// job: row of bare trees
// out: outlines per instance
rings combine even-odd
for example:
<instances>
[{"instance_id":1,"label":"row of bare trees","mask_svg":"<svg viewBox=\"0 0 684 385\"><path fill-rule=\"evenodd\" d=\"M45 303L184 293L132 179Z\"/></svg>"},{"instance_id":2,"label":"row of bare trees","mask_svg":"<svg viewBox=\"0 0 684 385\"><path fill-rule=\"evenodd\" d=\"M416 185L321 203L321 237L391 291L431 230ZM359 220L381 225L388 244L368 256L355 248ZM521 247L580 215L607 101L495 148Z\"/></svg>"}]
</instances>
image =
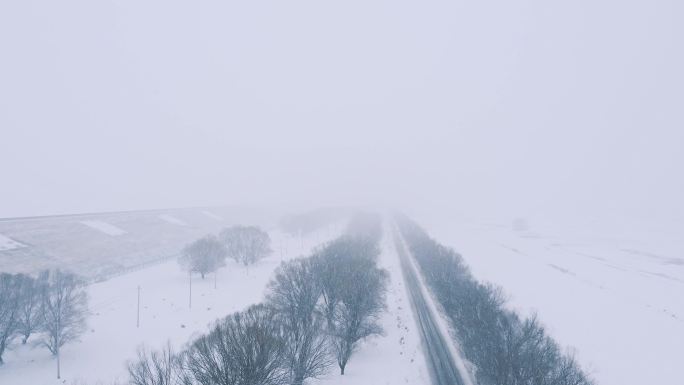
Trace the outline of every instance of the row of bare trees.
<instances>
[{"instance_id":1,"label":"row of bare trees","mask_svg":"<svg viewBox=\"0 0 684 385\"><path fill-rule=\"evenodd\" d=\"M58 270L41 272L37 277L21 274L0 273L0 364L3 364L2 356L6 348L18 337L24 345L34 333L39 334L35 344L47 348L57 359L57 374L60 378L59 357L62 346L77 339L85 331L87 312L87 297L83 281L74 274Z\"/></svg>"},{"instance_id":2,"label":"row of bare trees","mask_svg":"<svg viewBox=\"0 0 684 385\"><path fill-rule=\"evenodd\" d=\"M225 265L227 257L246 266L250 265L267 256L271 253L271 241L268 233L255 226L234 226L225 229L217 236L209 235L195 241L188 245L182 250L179 262L183 268L192 273L199 273L204 280L206 274L214 272Z\"/></svg>"},{"instance_id":3,"label":"row of bare trees","mask_svg":"<svg viewBox=\"0 0 684 385\"><path fill-rule=\"evenodd\" d=\"M459 254L439 244L428 236L418 225L404 217L400 217L398 222L401 231L427 283L435 294L446 314L451 319L453 328L465 356L474 366L478 385L592 385L592 381L575 360L571 354L564 351L547 333L536 317L523 318L507 308L505 299L500 288L492 285L479 283L472 275Z\"/></svg>"},{"instance_id":4,"label":"row of bare trees","mask_svg":"<svg viewBox=\"0 0 684 385\"><path fill-rule=\"evenodd\" d=\"M229 316L217 322L210 332L192 341L183 351L176 353L168 346L160 352L139 351L137 360L129 363L130 384L136 385L301 385L308 379L319 377L328 372L336 362L342 374L355 350L363 339L383 332L378 321L383 310L387 273L377 266L378 244L377 231L370 236L362 236L358 233L340 238L315 251L311 257L282 262L269 285L265 302Z\"/></svg>"}]
</instances>

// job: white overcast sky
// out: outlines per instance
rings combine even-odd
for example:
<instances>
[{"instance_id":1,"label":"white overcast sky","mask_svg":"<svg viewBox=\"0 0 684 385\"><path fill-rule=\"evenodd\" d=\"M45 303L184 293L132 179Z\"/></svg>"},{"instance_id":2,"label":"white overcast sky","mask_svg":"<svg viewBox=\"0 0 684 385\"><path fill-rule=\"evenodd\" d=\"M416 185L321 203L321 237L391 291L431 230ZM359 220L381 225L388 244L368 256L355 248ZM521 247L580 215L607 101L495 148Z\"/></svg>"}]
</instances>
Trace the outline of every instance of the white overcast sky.
<instances>
[{"instance_id":1,"label":"white overcast sky","mask_svg":"<svg viewBox=\"0 0 684 385\"><path fill-rule=\"evenodd\" d=\"M610 210L680 215L684 209L684 4L681 0L465 1L345 0L341 1L11 0L0 2L0 217L109 210L227 204L319 205L345 203L364 203L498 211L521 215L532 210Z\"/></svg>"}]
</instances>

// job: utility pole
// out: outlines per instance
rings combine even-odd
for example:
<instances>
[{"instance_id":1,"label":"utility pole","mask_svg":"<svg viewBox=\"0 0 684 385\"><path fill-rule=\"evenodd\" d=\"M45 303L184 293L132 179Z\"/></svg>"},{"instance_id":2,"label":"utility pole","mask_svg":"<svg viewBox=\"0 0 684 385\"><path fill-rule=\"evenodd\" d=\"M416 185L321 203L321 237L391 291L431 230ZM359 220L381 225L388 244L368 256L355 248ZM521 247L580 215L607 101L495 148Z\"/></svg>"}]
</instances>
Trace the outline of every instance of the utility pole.
<instances>
[{"instance_id":1,"label":"utility pole","mask_svg":"<svg viewBox=\"0 0 684 385\"><path fill-rule=\"evenodd\" d=\"M137 290L137 320L136 327L139 328L140 322L140 295L141 289L140 285L138 285Z\"/></svg>"}]
</instances>

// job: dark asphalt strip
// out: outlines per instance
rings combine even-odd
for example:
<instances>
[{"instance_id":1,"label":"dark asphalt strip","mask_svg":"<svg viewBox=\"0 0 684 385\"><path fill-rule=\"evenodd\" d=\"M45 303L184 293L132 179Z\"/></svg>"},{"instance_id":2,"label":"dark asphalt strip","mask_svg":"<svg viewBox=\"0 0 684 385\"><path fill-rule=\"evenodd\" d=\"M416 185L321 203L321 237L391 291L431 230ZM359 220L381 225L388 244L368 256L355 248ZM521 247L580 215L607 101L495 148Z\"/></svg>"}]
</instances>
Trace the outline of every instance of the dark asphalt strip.
<instances>
[{"instance_id":1,"label":"dark asphalt strip","mask_svg":"<svg viewBox=\"0 0 684 385\"><path fill-rule=\"evenodd\" d=\"M460 385L464 384L445 338L440 331L435 319L438 315L433 314L428 305L421 289L421 285L404 244L399 234L395 234L395 243L405 283L408 290L410 300L416 317L428 363L428 367L433 385Z\"/></svg>"}]
</instances>

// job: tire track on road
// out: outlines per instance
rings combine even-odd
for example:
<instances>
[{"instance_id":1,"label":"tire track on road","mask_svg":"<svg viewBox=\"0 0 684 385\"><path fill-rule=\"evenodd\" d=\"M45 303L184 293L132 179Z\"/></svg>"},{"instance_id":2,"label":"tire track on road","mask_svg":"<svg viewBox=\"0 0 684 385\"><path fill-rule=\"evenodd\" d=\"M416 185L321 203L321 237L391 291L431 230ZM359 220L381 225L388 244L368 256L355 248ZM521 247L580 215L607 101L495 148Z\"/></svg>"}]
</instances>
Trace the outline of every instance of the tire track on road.
<instances>
[{"instance_id":1,"label":"tire track on road","mask_svg":"<svg viewBox=\"0 0 684 385\"><path fill-rule=\"evenodd\" d=\"M413 265L400 234L395 232L394 237L396 251L399 257L403 277L408 294L416 319L425 350L425 354L433 385L469 385L471 381L464 381L448 342L449 335L444 336L436 319L439 315L434 313L428 303L416 270Z\"/></svg>"}]
</instances>

